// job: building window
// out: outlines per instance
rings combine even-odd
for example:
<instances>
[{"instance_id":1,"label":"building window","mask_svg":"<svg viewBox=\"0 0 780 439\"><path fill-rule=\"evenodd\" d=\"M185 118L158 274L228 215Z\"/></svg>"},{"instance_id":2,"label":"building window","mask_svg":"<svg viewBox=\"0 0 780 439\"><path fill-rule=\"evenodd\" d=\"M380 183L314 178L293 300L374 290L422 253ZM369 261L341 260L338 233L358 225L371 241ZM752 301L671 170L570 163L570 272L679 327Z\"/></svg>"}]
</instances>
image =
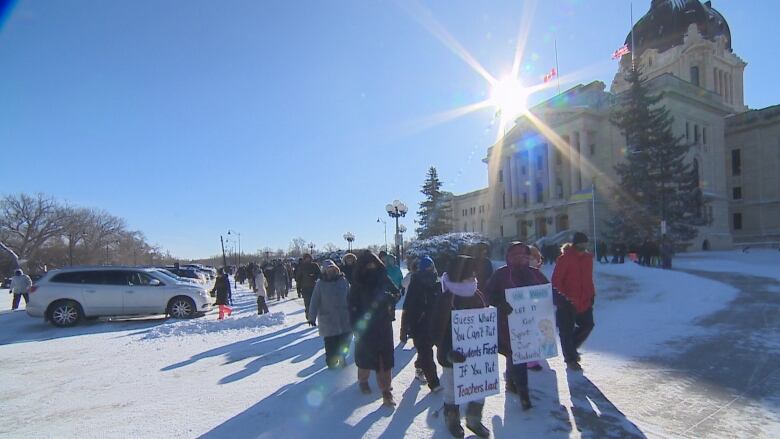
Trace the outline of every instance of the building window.
<instances>
[{"instance_id":1,"label":"building window","mask_svg":"<svg viewBox=\"0 0 780 439\"><path fill-rule=\"evenodd\" d=\"M464 222L463 229L464 232L467 232L468 231L467 222Z\"/></svg>"},{"instance_id":2,"label":"building window","mask_svg":"<svg viewBox=\"0 0 780 439\"><path fill-rule=\"evenodd\" d=\"M500 225L500 236L503 237L504 237L504 229L503 225Z\"/></svg>"},{"instance_id":3,"label":"building window","mask_svg":"<svg viewBox=\"0 0 780 439\"><path fill-rule=\"evenodd\" d=\"M506 193L503 193L502 196L502 203L503 209L506 209Z\"/></svg>"},{"instance_id":4,"label":"building window","mask_svg":"<svg viewBox=\"0 0 780 439\"><path fill-rule=\"evenodd\" d=\"M702 142L705 146L707 143L707 129L706 127L702 127Z\"/></svg>"},{"instance_id":5,"label":"building window","mask_svg":"<svg viewBox=\"0 0 780 439\"><path fill-rule=\"evenodd\" d=\"M740 186L737 186L732 189L733 194L733 199L736 200L741 200L742 198L742 191Z\"/></svg>"},{"instance_id":6,"label":"building window","mask_svg":"<svg viewBox=\"0 0 780 439\"><path fill-rule=\"evenodd\" d=\"M537 203L541 203L544 201L543 196L544 195L543 191L543 187L541 183L537 182L536 185L536 201Z\"/></svg>"},{"instance_id":7,"label":"building window","mask_svg":"<svg viewBox=\"0 0 780 439\"><path fill-rule=\"evenodd\" d=\"M541 171L543 168L543 160L541 156L540 156L538 157L537 158L537 170Z\"/></svg>"},{"instance_id":8,"label":"building window","mask_svg":"<svg viewBox=\"0 0 780 439\"><path fill-rule=\"evenodd\" d=\"M498 176L498 180L499 182L503 182L503 170L499 170Z\"/></svg>"},{"instance_id":9,"label":"building window","mask_svg":"<svg viewBox=\"0 0 780 439\"><path fill-rule=\"evenodd\" d=\"M481 219L480 224L480 232L483 233L484 233L484 219Z\"/></svg>"},{"instance_id":10,"label":"building window","mask_svg":"<svg viewBox=\"0 0 780 439\"><path fill-rule=\"evenodd\" d=\"M737 176L741 175L741 149L735 149L731 151L731 167L733 176Z\"/></svg>"},{"instance_id":11,"label":"building window","mask_svg":"<svg viewBox=\"0 0 780 439\"><path fill-rule=\"evenodd\" d=\"M561 151L556 149L555 154L555 161L556 165L561 165L562 163L562 155Z\"/></svg>"},{"instance_id":12,"label":"building window","mask_svg":"<svg viewBox=\"0 0 780 439\"><path fill-rule=\"evenodd\" d=\"M557 179L556 182L556 196L559 200L563 198L563 184L561 179Z\"/></svg>"},{"instance_id":13,"label":"building window","mask_svg":"<svg viewBox=\"0 0 780 439\"><path fill-rule=\"evenodd\" d=\"M523 205L526 206L528 205L528 194L529 193L525 192L523 194Z\"/></svg>"},{"instance_id":14,"label":"building window","mask_svg":"<svg viewBox=\"0 0 780 439\"><path fill-rule=\"evenodd\" d=\"M690 68L690 82L695 85L698 86L700 85L699 76L699 68L698 66L694 66Z\"/></svg>"},{"instance_id":15,"label":"building window","mask_svg":"<svg viewBox=\"0 0 780 439\"><path fill-rule=\"evenodd\" d=\"M734 213L733 216L733 229L736 230L742 230L742 214L740 213Z\"/></svg>"},{"instance_id":16,"label":"building window","mask_svg":"<svg viewBox=\"0 0 780 439\"><path fill-rule=\"evenodd\" d=\"M690 142L690 123L686 121L685 128L685 134L686 142Z\"/></svg>"},{"instance_id":17,"label":"building window","mask_svg":"<svg viewBox=\"0 0 780 439\"><path fill-rule=\"evenodd\" d=\"M694 144L699 144L700 134L699 127L696 123L696 125L694 125Z\"/></svg>"}]
</instances>

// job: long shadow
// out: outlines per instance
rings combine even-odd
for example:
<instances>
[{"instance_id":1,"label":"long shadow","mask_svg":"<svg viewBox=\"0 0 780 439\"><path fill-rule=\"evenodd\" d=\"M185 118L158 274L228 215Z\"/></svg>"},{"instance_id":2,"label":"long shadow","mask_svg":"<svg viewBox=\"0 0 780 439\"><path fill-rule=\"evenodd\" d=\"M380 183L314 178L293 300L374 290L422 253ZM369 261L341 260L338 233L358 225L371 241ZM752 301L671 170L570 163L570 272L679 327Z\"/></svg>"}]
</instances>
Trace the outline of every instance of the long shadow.
<instances>
[{"instance_id":1,"label":"long shadow","mask_svg":"<svg viewBox=\"0 0 780 439\"><path fill-rule=\"evenodd\" d=\"M265 352L272 352L285 346L295 340L307 335L313 331L308 328L292 333L292 331L300 327L305 323L301 322L270 333L215 348L193 356L187 360L170 365L160 369L164 371L172 370L186 366L207 358L226 355L226 363L229 363L241 360L257 354L261 355Z\"/></svg>"},{"instance_id":2,"label":"long shadow","mask_svg":"<svg viewBox=\"0 0 780 439\"><path fill-rule=\"evenodd\" d=\"M78 325L67 328L59 328L45 322L40 318L32 318L23 311L0 313L0 327L4 328L0 337L0 345L35 342L93 334L127 331L141 329L150 329L156 326L163 325L170 321L175 322L162 315L156 315L140 317L114 318L104 318L88 321L81 321Z\"/></svg>"},{"instance_id":3,"label":"long shadow","mask_svg":"<svg viewBox=\"0 0 780 439\"><path fill-rule=\"evenodd\" d=\"M557 372L546 367L542 372L529 372L529 387L533 407L527 411L522 411L520 400L516 394L505 394L503 418L495 414L491 420L494 437L522 437L569 438L572 429L567 409L561 403L558 389ZM503 363L503 356L499 359Z\"/></svg>"},{"instance_id":4,"label":"long shadow","mask_svg":"<svg viewBox=\"0 0 780 439\"><path fill-rule=\"evenodd\" d=\"M239 343L236 350L229 352L227 363L242 360L251 356L258 357L244 365L243 369L219 380L219 384L225 384L237 381L259 372L265 366L291 359L293 363L299 363L311 357L323 348L322 341L317 337L312 337L290 345L291 341L307 335L312 330L305 330L273 339L265 342L253 343L243 346ZM251 352L247 356L245 351L251 348Z\"/></svg>"},{"instance_id":5,"label":"long shadow","mask_svg":"<svg viewBox=\"0 0 780 439\"><path fill-rule=\"evenodd\" d=\"M583 438L617 438L646 439L646 437L633 422L628 419L601 391L594 383L580 373L567 373L567 378L572 404L572 413L574 417L577 429Z\"/></svg>"}]
</instances>

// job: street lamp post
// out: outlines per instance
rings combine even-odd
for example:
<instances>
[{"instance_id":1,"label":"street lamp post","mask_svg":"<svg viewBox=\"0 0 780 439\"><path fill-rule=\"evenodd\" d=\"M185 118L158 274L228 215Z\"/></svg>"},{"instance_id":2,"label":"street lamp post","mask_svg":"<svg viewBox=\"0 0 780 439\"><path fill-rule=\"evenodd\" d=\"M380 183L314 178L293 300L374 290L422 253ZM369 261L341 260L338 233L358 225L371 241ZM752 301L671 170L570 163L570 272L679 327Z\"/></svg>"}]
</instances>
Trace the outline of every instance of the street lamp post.
<instances>
[{"instance_id":1,"label":"street lamp post","mask_svg":"<svg viewBox=\"0 0 780 439\"><path fill-rule=\"evenodd\" d=\"M317 246L312 242L311 241L308 245L308 246L310 250L310 254L312 257L313 259L314 253L314 248Z\"/></svg>"},{"instance_id":2,"label":"street lamp post","mask_svg":"<svg viewBox=\"0 0 780 439\"><path fill-rule=\"evenodd\" d=\"M381 222L384 226L384 235L385 247L385 251L389 250L388 249L387 240L387 222L384 220L380 218L378 218L376 222L379 223Z\"/></svg>"},{"instance_id":3,"label":"street lamp post","mask_svg":"<svg viewBox=\"0 0 780 439\"><path fill-rule=\"evenodd\" d=\"M386 204L386 211L390 217L395 219L396 226L395 241L396 254L397 258L400 258L400 251L401 240L402 240L400 231L399 222L400 217L404 217L408 211L408 207L402 202L398 200L394 200L392 204ZM398 261L400 265L400 259Z\"/></svg>"},{"instance_id":4,"label":"street lamp post","mask_svg":"<svg viewBox=\"0 0 780 439\"><path fill-rule=\"evenodd\" d=\"M113 240L115 241L110 241L105 244L106 254L106 265L110 265L109 248L110 245L112 244L119 245L121 241L117 240Z\"/></svg>"},{"instance_id":5,"label":"street lamp post","mask_svg":"<svg viewBox=\"0 0 780 439\"><path fill-rule=\"evenodd\" d=\"M89 235L85 232L75 234L71 233L67 234L69 242L68 244L69 256L69 266L73 266L73 254L74 248L79 239L80 238L84 238Z\"/></svg>"},{"instance_id":6,"label":"street lamp post","mask_svg":"<svg viewBox=\"0 0 780 439\"><path fill-rule=\"evenodd\" d=\"M403 255L405 252L404 244L403 239L403 235L407 230L406 226L402 224L401 224L399 228L399 230L401 237L401 252L399 256L400 257L399 262L399 267L400 265L400 259L403 259Z\"/></svg>"},{"instance_id":7,"label":"street lamp post","mask_svg":"<svg viewBox=\"0 0 780 439\"><path fill-rule=\"evenodd\" d=\"M352 243L355 239L355 235L350 232L348 232L344 234L343 237L348 243L348 251L350 251L351 253L352 247Z\"/></svg>"},{"instance_id":8,"label":"street lamp post","mask_svg":"<svg viewBox=\"0 0 780 439\"><path fill-rule=\"evenodd\" d=\"M237 235L238 239L238 251L237 266L240 266L241 246L241 233L234 230L228 230L228 235Z\"/></svg>"}]
</instances>

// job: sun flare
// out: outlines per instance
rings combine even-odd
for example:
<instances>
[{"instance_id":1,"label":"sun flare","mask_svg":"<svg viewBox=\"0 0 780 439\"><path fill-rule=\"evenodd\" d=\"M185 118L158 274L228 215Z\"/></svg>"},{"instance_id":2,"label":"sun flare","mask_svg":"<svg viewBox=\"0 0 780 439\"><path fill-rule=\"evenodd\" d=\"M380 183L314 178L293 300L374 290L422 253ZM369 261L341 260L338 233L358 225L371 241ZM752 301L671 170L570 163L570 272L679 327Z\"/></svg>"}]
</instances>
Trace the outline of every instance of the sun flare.
<instances>
[{"instance_id":1,"label":"sun flare","mask_svg":"<svg viewBox=\"0 0 780 439\"><path fill-rule=\"evenodd\" d=\"M493 106L500 110L502 119L509 119L514 118L523 112L527 107L528 91L518 79L511 77L505 77L492 86L490 100Z\"/></svg>"}]
</instances>

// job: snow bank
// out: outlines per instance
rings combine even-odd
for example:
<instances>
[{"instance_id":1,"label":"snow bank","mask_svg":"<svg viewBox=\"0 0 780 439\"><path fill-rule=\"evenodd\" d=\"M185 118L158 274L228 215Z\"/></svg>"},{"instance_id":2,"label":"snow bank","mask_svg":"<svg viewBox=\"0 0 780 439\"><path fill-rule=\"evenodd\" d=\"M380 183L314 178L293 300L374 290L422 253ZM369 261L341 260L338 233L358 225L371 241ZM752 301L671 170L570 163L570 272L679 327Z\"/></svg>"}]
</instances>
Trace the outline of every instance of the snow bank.
<instances>
[{"instance_id":1,"label":"snow bank","mask_svg":"<svg viewBox=\"0 0 780 439\"><path fill-rule=\"evenodd\" d=\"M198 319L181 321L166 325L162 325L151 329L143 335L142 340L151 340L163 337L198 335L202 335L220 332L241 330L250 332L272 326L280 325L285 323L286 318L284 312L276 312L262 315L248 315L233 318L229 317L223 320L215 320L206 317Z\"/></svg>"},{"instance_id":2,"label":"snow bank","mask_svg":"<svg viewBox=\"0 0 780 439\"><path fill-rule=\"evenodd\" d=\"M780 251L771 249L756 249L745 252L740 250L685 253L677 255L673 262L675 268L716 272L730 272L772 278L780 281Z\"/></svg>"}]
</instances>

